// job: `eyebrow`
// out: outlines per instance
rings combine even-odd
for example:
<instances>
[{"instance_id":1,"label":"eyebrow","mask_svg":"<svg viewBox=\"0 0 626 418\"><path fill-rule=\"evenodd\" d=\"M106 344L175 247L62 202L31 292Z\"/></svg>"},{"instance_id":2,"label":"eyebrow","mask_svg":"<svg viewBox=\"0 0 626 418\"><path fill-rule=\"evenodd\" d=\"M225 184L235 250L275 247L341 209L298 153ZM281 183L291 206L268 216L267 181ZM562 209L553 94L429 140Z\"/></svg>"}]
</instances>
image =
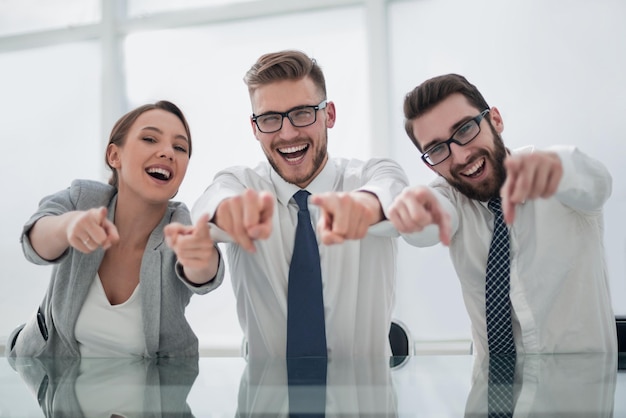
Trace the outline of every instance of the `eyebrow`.
<instances>
[{"instance_id":1,"label":"eyebrow","mask_svg":"<svg viewBox=\"0 0 626 418\"><path fill-rule=\"evenodd\" d=\"M284 114L289 113L292 111L297 110L302 108L319 106L319 102L318 104L312 104L314 105L307 104L299 105L291 108L283 112L277 111L272 111L272 110L264 112L258 114L253 112L253 116L261 116L273 114ZM322 99L322 103L324 100L328 100L326 99Z\"/></svg>"},{"instance_id":2,"label":"eyebrow","mask_svg":"<svg viewBox=\"0 0 626 418\"><path fill-rule=\"evenodd\" d=\"M163 131L156 127L151 126L148 126L141 128L141 131L153 131L158 133L162 135L164 134ZM175 136L177 139L181 139L187 142L189 142L187 137L183 135L177 135Z\"/></svg>"},{"instance_id":3,"label":"eyebrow","mask_svg":"<svg viewBox=\"0 0 626 418\"><path fill-rule=\"evenodd\" d=\"M440 139L438 138L431 141L422 148L425 150L427 150L433 146L439 143L446 141L451 138L452 135L462 126L469 121L473 119L473 117L472 116L468 116L464 118L453 124L450 129L451 136L445 139Z\"/></svg>"}]
</instances>

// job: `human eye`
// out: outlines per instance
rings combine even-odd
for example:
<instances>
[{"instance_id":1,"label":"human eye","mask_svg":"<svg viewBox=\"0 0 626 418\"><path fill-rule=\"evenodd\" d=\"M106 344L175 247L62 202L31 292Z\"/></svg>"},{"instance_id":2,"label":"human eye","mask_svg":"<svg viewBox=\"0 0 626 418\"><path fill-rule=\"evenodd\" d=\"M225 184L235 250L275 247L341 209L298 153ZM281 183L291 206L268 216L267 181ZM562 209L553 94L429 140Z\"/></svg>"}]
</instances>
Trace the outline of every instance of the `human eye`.
<instances>
[{"instance_id":1,"label":"human eye","mask_svg":"<svg viewBox=\"0 0 626 418\"><path fill-rule=\"evenodd\" d=\"M464 139L473 138L473 135L477 126L477 125L474 120L472 120L467 122L458 129L455 135L455 138L460 140L463 141Z\"/></svg>"},{"instance_id":2,"label":"human eye","mask_svg":"<svg viewBox=\"0 0 626 418\"><path fill-rule=\"evenodd\" d=\"M277 113L267 113L269 114L260 115L257 119L257 124L262 131L274 131L280 129L282 121L282 115Z\"/></svg>"},{"instance_id":3,"label":"human eye","mask_svg":"<svg viewBox=\"0 0 626 418\"><path fill-rule=\"evenodd\" d=\"M304 108L299 108L291 111L289 115L293 120L302 122L306 122L310 120L313 114L313 108L309 107L302 107Z\"/></svg>"},{"instance_id":4,"label":"human eye","mask_svg":"<svg viewBox=\"0 0 626 418\"><path fill-rule=\"evenodd\" d=\"M141 140L152 143L156 143L157 141L154 137L150 136L145 136L141 138L143 139Z\"/></svg>"},{"instance_id":5,"label":"human eye","mask_svg":"<svg viewBox=\"0 0 626 418\"><path fill-rule=\"evenodd\" d=\"M435 145L429 149L426 153L431 157L436 158L446 154L447 152L447 146L444 142L439 144Z\"/></svg>"},{"instance_id":6,"label":"human eye","mask_svg":"<svg viewBox=\"0 0 626 418\"><path fill-rule=\"evenodd\" d=\"M180 152L182 152L186 154L188 153L188 151L186 147L180 145L176 145L175 147L174 145L174 149Z\"/></svg>"},{"instance_id":7,"label":"human eye","mask_svg":"<svg viewBox=\"0 0 626 418\"><path fill-rule=\"evenodd\" d=\"M281 116L277 114L266 114L258 117L257 120L258 121L265 124L276 124L281 118Z\"/></svg>"}]
</instances>

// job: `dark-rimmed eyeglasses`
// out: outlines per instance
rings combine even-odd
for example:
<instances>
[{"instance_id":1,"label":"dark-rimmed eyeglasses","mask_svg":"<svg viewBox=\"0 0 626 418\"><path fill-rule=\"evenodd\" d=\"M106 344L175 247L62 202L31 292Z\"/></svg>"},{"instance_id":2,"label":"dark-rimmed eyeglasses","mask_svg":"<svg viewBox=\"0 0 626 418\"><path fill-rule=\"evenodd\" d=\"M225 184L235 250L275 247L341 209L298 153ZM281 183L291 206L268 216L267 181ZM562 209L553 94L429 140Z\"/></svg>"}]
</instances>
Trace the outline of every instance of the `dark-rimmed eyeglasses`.
<instances>
[{"instance_id":1,"label":"dark-rimmed eyeglasses","mask_svg":"<svg viewBox=\"0 0 626 418\"><path fill-rule=\"evenodd\" d=\"M305 127L316 123L317 111L326 108L327 100L325 99L317 105L309 105L299 106L291 109L286 112L269 112L259 115L252 115L252 121L254 121L258 129L263 133L273 133L282 129L284 118L288 118L291 124L295 127Z\"/></svg>"},{"instance_id":2,"label":"dark-rimmed eyeglasses","mask_svg":"<svg viewBox=\"0 0 626 418\"><path fill-rule=\"evenodd\" d=\"M464 123L463 125L454 132L450 139L436 144L425 151L422 155L422 160L431 166L434 166L443 162L451 155L451 151L450 144L453 143L462 146L467 144L477 137L480 132L480 123L489 111L489 109L485 109L480 114Z\"/></svg>"}]
</instances>

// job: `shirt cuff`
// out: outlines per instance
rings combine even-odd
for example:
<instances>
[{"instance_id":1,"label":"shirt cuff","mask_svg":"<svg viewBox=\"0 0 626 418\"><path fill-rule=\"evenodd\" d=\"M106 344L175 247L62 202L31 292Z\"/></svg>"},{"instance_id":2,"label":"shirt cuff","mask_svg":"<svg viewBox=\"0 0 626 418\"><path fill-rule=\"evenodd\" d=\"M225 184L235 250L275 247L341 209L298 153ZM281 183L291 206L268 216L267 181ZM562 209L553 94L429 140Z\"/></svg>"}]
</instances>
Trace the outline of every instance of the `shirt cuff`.
<instances>
[{"instance_id":1,"label":"shirt cuff","mask_svg":"<svg viewBox=\"0 0 626 418\"><path fill-rule=\"evenodd\" d=\"M215 247L218 252L218 268L215 276L209 281L199 284L189 281L185 275L183 266L177 260L175 264L175 271L180 280L193 292L199 294L205 294L211 292L222 284L225 273L225 268L223 258L219 247L215 246Z\"/></svg>"}]
</instances>

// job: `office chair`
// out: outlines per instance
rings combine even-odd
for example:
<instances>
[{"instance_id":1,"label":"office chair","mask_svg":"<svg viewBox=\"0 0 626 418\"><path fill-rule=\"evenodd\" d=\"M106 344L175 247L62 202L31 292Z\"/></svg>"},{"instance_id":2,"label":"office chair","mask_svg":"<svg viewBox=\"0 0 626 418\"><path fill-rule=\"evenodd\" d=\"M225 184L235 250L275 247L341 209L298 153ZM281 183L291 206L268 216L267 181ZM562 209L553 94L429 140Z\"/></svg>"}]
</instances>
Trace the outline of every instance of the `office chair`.
<instances>
[{"instance_id":1,"label":"office chair","mask_svg":"<svg viewBox=\"0 0 626 418\"><path fill-rule=\"evenodd\" d=\"M409 356L413 354L413 348L412 339L407 326L399 320L392 320L389 333L389 338L392 354L390 361L390 367L395 368L399 367L408 361Z\"/></svg>"},{"instance_id":2,"label":"office chair","mask_svg":"<svg viewBox=\"0 0 626 418\"><path fill-rule=\"evenodd\" d=\"M618 370L626 370L626 316L616 316L617 339L618 345Z\"/></svg>"},{"instance_id":3,"label":"office chair","mask_svg":"<svg viewBox=\"0 0 626 418\"><path fill-rule=\"evenodd\" d=\"M392 320L389 333L389 339L392 352L392 357L390 360L390 366L394 368L398 367L408 361L408 356L413 355L413 343L407 326L399 320ZM240 349L242 357L247 359L248 355L248 345L247 340L244 335Z\"/></svg>"}]
</instances>

